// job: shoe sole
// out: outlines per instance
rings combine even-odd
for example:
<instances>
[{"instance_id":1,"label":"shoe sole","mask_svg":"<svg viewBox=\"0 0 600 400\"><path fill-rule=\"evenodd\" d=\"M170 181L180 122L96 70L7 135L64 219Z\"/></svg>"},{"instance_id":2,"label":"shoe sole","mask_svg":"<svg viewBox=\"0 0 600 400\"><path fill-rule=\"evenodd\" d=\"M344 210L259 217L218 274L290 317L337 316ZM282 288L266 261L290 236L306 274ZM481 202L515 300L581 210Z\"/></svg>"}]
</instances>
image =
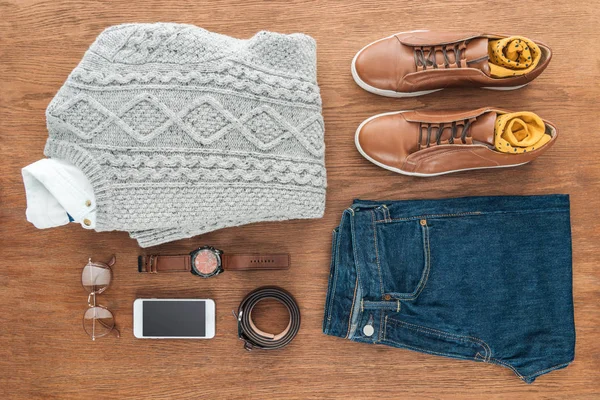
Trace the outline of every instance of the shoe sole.
<instances>
[{"instance_id":1,"label":"shoe sole","mask_svg":"<svg viewBox=\"0 0 600 400\"><path fill-rule=\"evenodd\" d=\"M433 177L457 172L477 170L486 169L515 167L527 164L529 162L507 165L488 167L478 167L447 171L443 172L430 174L409 172L389 166L375 160L366 154L360 145L359 140L359 136L362 129L367 123L376 118L383 116L401 114L412 110L405 110L401 111L389 112L375 115L368 118L361 123L357 129L355 135L355 145L360 154L366 159L372 163L384 169L407 176L424 177Z\"/></svg>"},{"instance_id":2,"label":"shoe sole","mask_svg":"<svg viewBox=\"0 0 600 400\"><path fill-rule=\"evenodd\" d=\"M401 32L375 41L362 48L354 57L351 64L351 70L352 76L357 85L368 92L385 97L397 98L414 97L425 95L443 90L444 88L412 92L399 92L391 90L380 89L372 86L363 81L359 76L356 69L356 60L363 50L376 43L394 37L394 36L406 33L427 32L429 30L415 30L411 31ZM507 87L482 87L482 89L502 91L506 91L517 90L529 84L527 83L522 85Z\"/></svg>"}]
</instances>

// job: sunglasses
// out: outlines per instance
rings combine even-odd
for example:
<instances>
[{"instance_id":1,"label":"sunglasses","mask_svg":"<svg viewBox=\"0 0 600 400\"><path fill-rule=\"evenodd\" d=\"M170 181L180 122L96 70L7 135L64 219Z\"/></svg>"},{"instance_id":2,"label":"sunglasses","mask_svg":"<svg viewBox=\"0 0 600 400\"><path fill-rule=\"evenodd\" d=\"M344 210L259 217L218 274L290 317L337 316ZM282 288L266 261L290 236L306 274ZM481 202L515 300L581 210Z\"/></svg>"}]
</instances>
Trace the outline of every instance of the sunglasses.
<instances>
[{"instance_id":1,"label":"sunglasses","mask_svg":"<svg viewBox=\"0 0 600 400\"><path fill-rule=\"evenodd\" d=\"M112 271L110 267L115 265L116 259L114 255L108 263L94 262L90 259L83 269L82 274L82 284L84 288L88 293L88 308L85 312L83 318L83 327L87 334L94 340L112 333L117 337L120 337L120 333L115 324L115 320L111 311L107 308L96 303L96 296L104 292L109 286L112 279Z\"/></svg>"}]
</instances>

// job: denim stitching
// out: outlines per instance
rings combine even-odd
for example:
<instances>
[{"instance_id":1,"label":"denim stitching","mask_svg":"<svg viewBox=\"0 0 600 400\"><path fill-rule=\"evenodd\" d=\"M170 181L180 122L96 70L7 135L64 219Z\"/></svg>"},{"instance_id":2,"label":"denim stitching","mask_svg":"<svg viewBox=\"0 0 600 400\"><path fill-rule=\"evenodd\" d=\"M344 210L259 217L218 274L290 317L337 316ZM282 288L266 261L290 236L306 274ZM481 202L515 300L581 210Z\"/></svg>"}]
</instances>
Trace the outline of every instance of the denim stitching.
<instances>
[{"instance_id":1,"label":"denim stitching","mask_svg":"<svg viewBox=\"0 0 600 400\"><path fill-rule=\"evenodd\" d=\"M456 217L474 215L480 215L484 213L477 211L473 212L468 212L448 214L427 214L415 216L408 217L394 218L390 218L388 221L384 220L380 220L374 221L377 223L387 223L393 221L407 221L419 219L436 218L452 217Z\"/></svg>"},{"instance_id":2,"label":"denim stitching","mask_svg":"<svg viewBox=\"0 0 600 400\"><path fill-rule=\"evenodd\" d=\"M349 315L348 326L347 333L345 338L349 338L350 331L351 329L352 318L354 310L354 305L356 298L356 292L358 284L358 277L357 277L355 285L353 299Z\"/></svg>"},{"instance_id":3,"label":"denim stitching","mask_svg":"<svg viewBox=\"0 0 600 400\"><path fill-rule=\"evenodd\" d=\"M486 353L484 359L488 362L491 358L491 349L487 343L480 339L472 336L459 335L441 331L431 328L409 323L391 318L388 319L394 324L404 325L405 328L413 330L417 332L422 332L436 335L450 339L453 339L459 341L465 341L473 343L478 345L482 347Z\"/></svg>"},{"instance_id":4,"label":"denim stitching","mask_svg":"<svg viewBox=\"0 0 600 400\"><path fill-rule=\"evenodd\" d=\"M521 210L499 211L480 211L468 212L449 214L426 214L408 217L394 218L387 221L383 220L378 220L374 222L379 223L389 223L395 221L407 221L419 219L436 218L456 217L465 216L493 215L496 214L526 214L545 213L543 214L558 212L568 212L568 209L554 208L550 208L542 210Z\"/></svg>"},{"instance_id":5,"label":"denim stitching","mask_svg":"<svg viewBox=\"0 0 600 400\"><path fill-rule=\"evenodd\" d=\"M383 204L385 205L380 206L382 207L384 211L383 210L384 217L384 221L386 221L386 222L391 220L391 215L389 210L387 206L387 205Z\"/></svg>"},{"instance_id":6,"label":"denim stitching","mask_svg":"<svg viewBox=\"0 0 600 400\"><path fill-rule=\"evenodd\" d=\"M530 378L539 376L545 373L550 372L554 370L560 369L560 368L568 366L572 362L569 362L561 364L542 370L538 371L532 374L523 377L526 378Z\"/></svg>"},{"instance_id":7,"label":"denim stitching","mask_svg":"<svg viewBox=\"0 0 600 400\"><path fill-rule=\"evenodd\" d=\"M332 287L326 299L326 303L327 323L327 331L330 328L332 304L334 299L333 296L335 291L337 268L336 262L337 256L336 248L337 246L337 233L335 229L333 231L332 255L332 259L330 269L330 276L329 278L332 283ZM343 214L342 217L343 220Z\"/></svg>"},{"instance_id":8,"label":"denim stitching","mask_svg":"<svg viewBox=\"0 0 600 400\"><path fill-rule=\"evenodd\" d=\"M372 226L374 239L374 243L376 258L376 262L379 276L380 284L380 289L382 298L383 300L384 294L384 289L383 284L382 275L379 258L378 249L377 234L375 222L375 213L371 210L372 216Z\"/></svg>"},{"instance_id":9,"label":"denim stitching","mask_svg":"<svg viewBox=\"0 0 600 400\"><path fill-rule=\"evenodd\" d=\"M401 325L405 325L405 328L413 330L417 332L422 332L440 336L459 341L466 341L471 342L478 345L482 347L486 353L486 358L487 360L488 347L483 340L470 336L459 335L442 331L436 330L438 329L429 328L419 325L390 318L390 322Z\"/></svg>"},{"instance_id":10,"label":"denim stitching","mask_svg":"<svg viewBox=\"0 0 600 400\"><path fill-rule=\"evenodd\" d=\"M541 210L540 209L532 210L505 210L481 212L481 214L531 214L540 213L547 214L545 213L564 212L569 212L569 209L551 208Z\"/></svg>"},{"instance_id":11,"label":"denim stitching","mask_svg":"<svg viewBox=\"0 0 600 400\"><path fill-rule=\"evenodd\" d=\"M367 325L371 325L373 327L375 321L375 317L372 315L374 314L372 311L370 314L369 312L369 317L367 321ZM375 343L376 341L376 336L372 335L372 337L368 337L369 343ZM364 337L364 331L362 333ZM364 329L364 327L362 328Z\"/></svg>"},{"instance_id":12,"label":"denim stitching","mask_svg":"<svg viewBox=\"0 0 600 400\"><path fill-rule=\"evenodd\" d=\"M503 366L510 369L516 374L518 378L525 381L527 379L517 371L516 368L509 364L505 362L498 359L492 358L491 359L490 357L489 362L502 366Z\"/></svg>"},{"instance_id":13,"label":"denim stitching","mask_svg":"<svg viewBox=\"0 0 600 400\"><path fill-rule=\"evenodd\" d=\"M384 335L385 334L383 330L383 324L384 318L382 318L383 316L383 311L381 311L380 314L380 328L378 336L378 342L380 342L382 338L382 331Z\"/></svg>"},{"instance_id":14,"label":"denim stitching","mask_svg":"<svg viewBox=\"0 0 600 400\"><path fill-rule=\"evenodd\" d=\"M426 255L425 253L426 261L425 259L426 264L424 273L426 274L419 287L417 292L414 297L414 298L418 297L423 290L427 283L430 272L431 267L430 258L430 246L429 233L429 229L428 225L422 226L424 235L423 239L424 245L426 249Z\"/></svg>"},{"instance_id":15,"label":"denim stitching","mask_svg":"<svg viewBox=\"0 0 600 400\"><path fill-rule=\"evenodd\" d=\"M383 339L385 342L386 338L387 330L387 326L388 316L386 315L384 319L385 320L384 323Z\"/></svg>"},{"instance_id":16,"label":"denim stitching","mask_svg":"<svg viewBox=\"0 0 600 400\"><path fill-rule=\"evenodd\" d=\"M396 302L388 301L389 302L382 301L384 302L376 301L364 301L363 305L363 309L374 310L385 310L392 311L396 310L396 312L398 312L400 308L399 304L400 302L396 300Z\"/></svg>"},{"instance_id":17,"label":"denim stitching","mask_svg":"<svg viewBox=\"0 0 600 400\"><path fill-rule=\"evenodd\" d=\"M331 296L332 300L330 306L328 320L330 323L332 316L331 314L333 306L333 299L335 298L335 294L337 285L337 279L334 279L334 284L333 284ZM337 247L336 252L335 267L336 265L335 274L335 278L337 277L337 273L338 271L337 267L339 264L339 256L340 252L339 249L340 245L340 241L338 240L337 239L337 234L336 237L336 242ZM345 211L344 213L343 211L341 221L339 226L341 227L343 224L344 219L346 215ZM341 231L339 234L341 235Z\"/></svg>"},{"instance_id":18,"label":"denim stitching","mask_svg":"<svg viewBox=\"0 0 600 400\"><path fill-rule=\"evenodd\" d=\"M415 291L407 296L403 296L399 293L395 295L397 297L402 300L409 301L415 300L420 294L423 290L427 283L430 272L431 267L430 262L430 250L429 233L429 229L427 225L421 226L423 243L424 254L425 260L425 265L423 270L421 279L419 282Z\"/></svg>"},{"instance_id":19,"label":"denim stitching","mask_svg":"<svg viewBox=\"0 0 600 400\"><path fill-rule=\"evenodd\" d=\"M350 221L350 227L352 239L352 243L354 259L354 263L356 272L356 279L354 291L353 299L349 315L348 325L348 329L346 337L347 338L349 337L352 324L352 319L354 311L354 306L356 299L357 288L359 284L360 271L357 254L356 245L356 239L354 227L354 221L352 218ZM352 210L352 216L354 216L354 210Z\"/></svg>"},{"instance_id":20,"label":"denim stitching","mask_svg":"<svg viewBox=\"0 0 600 400\"><path fill-rule=\"evenodd\" d=\"M387 342L393 343L402 348L405 348L428 354L444 356L457 359L470 360L472 359L469 357L463 356L455 354L442 352L438 352L417 347L398 342L392 339L386 339Z\"/></svg>"}]
</instances>

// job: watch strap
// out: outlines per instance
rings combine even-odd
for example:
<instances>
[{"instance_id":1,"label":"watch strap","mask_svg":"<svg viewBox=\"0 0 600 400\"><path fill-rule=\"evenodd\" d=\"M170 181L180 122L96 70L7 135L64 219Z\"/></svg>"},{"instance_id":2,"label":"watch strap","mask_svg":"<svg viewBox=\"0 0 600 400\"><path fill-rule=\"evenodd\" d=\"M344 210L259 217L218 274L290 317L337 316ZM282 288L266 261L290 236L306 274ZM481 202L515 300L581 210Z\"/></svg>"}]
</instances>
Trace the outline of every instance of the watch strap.
<instances>
[{"instance_id":1,"label":"watch strap","mask_svg":"<svg viewBox=\"0 0 600 400\"><path fill-rule=\"evenodd\" d=\"M229 270L233 271L248 270L273 270L288 269L290 266L290 259L289 254L250 254L246 255L236 254L223 254L221 256L223 269L226 271Z\"/></svg>"},{"instance_id":2,"label":"watch strap","mask_svg":"<svg viewBox=\"0 0 600 400\"><path fill-rule=\"evenodd\" d=\"M191 258L189 254L187 255L156 255L138 256L138 271L142 273L155 273L162 272L160 273L177 272L191 272Z\"/></svg>"}]
</instances>

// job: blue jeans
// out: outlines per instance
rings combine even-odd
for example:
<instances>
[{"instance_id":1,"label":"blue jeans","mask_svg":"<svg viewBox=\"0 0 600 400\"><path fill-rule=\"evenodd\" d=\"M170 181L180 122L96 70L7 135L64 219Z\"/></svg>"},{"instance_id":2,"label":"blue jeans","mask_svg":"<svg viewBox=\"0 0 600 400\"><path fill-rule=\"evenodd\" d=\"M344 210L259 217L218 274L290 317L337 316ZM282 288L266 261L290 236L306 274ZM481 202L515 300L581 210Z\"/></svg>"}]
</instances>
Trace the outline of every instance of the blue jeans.
<instances>
[{"instance_id":1,"label":"blue jeans","mask_svg":"<svg viewBox=\"0 0 600 400\"><path fill-rule=\"evenodd\" d=\"M567 366L574 358L575 337L572 292L572 263L569 200L567 195L543 196L474 197L451 199L377 202L356 200L352 206L343 212L340 225L334 230L330 278L323 325L324 333L358 342L387 345L431 354L496 364L509 368L523 381L531 384L538 376Z\"/></svg>"}]
</instances>

